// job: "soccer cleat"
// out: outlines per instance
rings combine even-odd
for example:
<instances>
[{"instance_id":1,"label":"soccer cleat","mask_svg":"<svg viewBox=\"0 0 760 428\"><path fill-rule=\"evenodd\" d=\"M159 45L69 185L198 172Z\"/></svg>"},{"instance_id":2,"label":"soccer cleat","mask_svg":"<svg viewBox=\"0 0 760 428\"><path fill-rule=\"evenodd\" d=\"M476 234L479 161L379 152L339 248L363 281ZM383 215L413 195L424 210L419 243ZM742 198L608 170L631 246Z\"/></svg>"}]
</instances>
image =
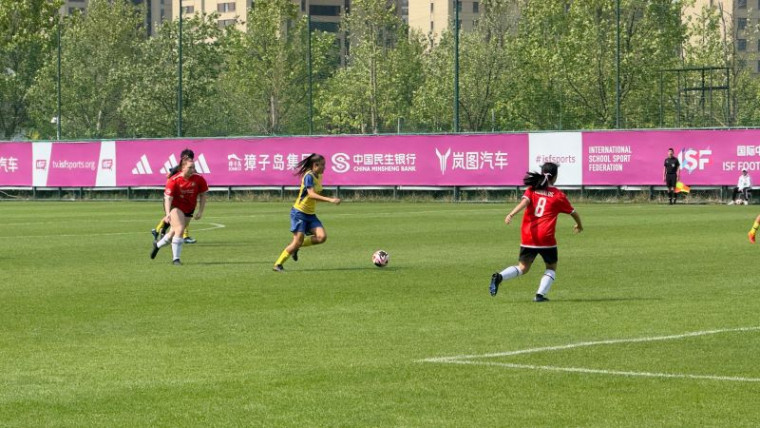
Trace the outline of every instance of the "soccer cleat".
<instances>
[{"instance_id":1,"label":"soccer cleat","mask_svg":"<svg viewBox=\"0 0 760 428\"><path fill-rule=\"evenodd\" d=\"M284 270L284 269L283 265L274 265L273 270L274 271L279 272L283 272Z\"/></svg>"},{"instance_id":2,"label":"soccer cleat","mask_svg":"<svg viewBox=\"0 0 760 428\"><path fill-rule=\"evenodd\" d=\"M174 264L172 265L182 265L182 263L180 259L174 259L172 263Z\"/></svg>"},{"instance_id":3,"label":"soccer cleat","mask_svg":"<svg viewBox=\"0 0 760 428\"><path fill-rule=\"evenodd\" d=\"M159 248L157 245L157 241L153 241L152 245L153 247L150 256L151 259L155 259L156 256L159 250Z\"/></svg>"},{"instance_id":4,"label":"soccer cleat","mask_svg":"<svg viewBox=\"0 0 760 428\"><path fill-rule=\"evenodd\" d=\"M750 242L754 244L756 241L756 233L754 230L750 230L752 231L748 232L748 238Z\"/></svg>"},{"instance_id":5,"label":"soccer cleat","mask_svg":"<svg viewBox=\"0 0 760 428\"><path fill-rule=\"evenodd\" d=\"M151 232L154 238L154 240L158 240L159 234L157 230L156 229L152 229Z\"/></svg>"},{"instance_id":6,"label":"soccer cleat","mask_svg":"<svg viewBox=\"0 0 760 428\"><path fill-rule=\"evenodd\" d=\"M184 238L184 243L187 244L193 244L197 242L197 240L189 236Z\"/></svg>"},{"instance_id":7,"label":"soccer cleat","mask_svg":"<svg viewBox=\"0 0 760 428\"><path fill-rule=\"evenodd\" d=\"M297 262L298 260L298 249L297 249L292 253L291 257L293 261Z\"/></svg>"},{"instance_id":8,"label":"soccer cleat","mask_svg":"<svg viewBox=\"0 0 760 428\"><path fill-rule=\"evenodd\" d=\"M533 300L535 302L544 302L549 301L549 299L543 295L541 294L536 294L536 295Z\"/></svg>"},{"instance_id":9,"label":"soccer cleat","mask_svg":"<svg viewBox=\"0 0 760 428\"><path fill-rule=\"evenodd\" d=\"M497 294L499 286L503 279L502 275L499 273L493 273L491 279L489 288L490 294L491 296L495 296Z\"/></svg>"}]
</instances>

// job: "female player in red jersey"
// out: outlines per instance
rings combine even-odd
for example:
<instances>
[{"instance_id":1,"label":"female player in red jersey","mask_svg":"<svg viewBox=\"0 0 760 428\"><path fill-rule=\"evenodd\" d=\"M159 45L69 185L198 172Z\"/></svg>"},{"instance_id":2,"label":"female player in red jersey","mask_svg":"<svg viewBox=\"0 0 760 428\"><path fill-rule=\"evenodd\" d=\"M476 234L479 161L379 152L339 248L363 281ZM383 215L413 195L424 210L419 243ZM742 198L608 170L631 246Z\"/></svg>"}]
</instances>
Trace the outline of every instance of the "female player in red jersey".
<instances>
[{"instance_id":1,"label":"female player in red jersey","mask_svg":"<svg viewBox=\"0 0 760 428\"><path fill-rule=\"evenodd\" d=\"M528 172L523 180L527 188L521 200L505 218L505 223L510 224L514 216L522 210L526 209L522 222L521 237L521 244L518 265L508 267L502 271L493 274L490 283L490 295L495 296L502 281L515 278L527 273L537 255L541 255L546 265L546 269L541 279L534 301L543 302L549 300L546 296L555 280L558 257L557 244L555 237L555 230L557 218L560 213L570 214L575 221L574 230L577 234L584 229L579 215L574 209L563 192L553 186L558 176L558 165L554 163L544 163L541 168L541 173L533 172Z\"/></svg>"},{"instance_id":2,"label":"female player in red jersey","mask_svg":"<svg viewBox=\"0 0 760 428\"><path fill-rule=\"evenodd\" d=\"M208 186L204 178L194 172L194 162L192 158L182 158L180 165L180 171L168 179L165 189L164 207L165 213L164 222L171 224L171 230L160 240L154 241L150 259L155 258L160 248L171 243L173 258L173 264L181 266L180 257L183 241L183 233L194 216L195 219L201 219L205 206ZM195 213L196 205L198 209Z\"/></svg>"}]
</instances>

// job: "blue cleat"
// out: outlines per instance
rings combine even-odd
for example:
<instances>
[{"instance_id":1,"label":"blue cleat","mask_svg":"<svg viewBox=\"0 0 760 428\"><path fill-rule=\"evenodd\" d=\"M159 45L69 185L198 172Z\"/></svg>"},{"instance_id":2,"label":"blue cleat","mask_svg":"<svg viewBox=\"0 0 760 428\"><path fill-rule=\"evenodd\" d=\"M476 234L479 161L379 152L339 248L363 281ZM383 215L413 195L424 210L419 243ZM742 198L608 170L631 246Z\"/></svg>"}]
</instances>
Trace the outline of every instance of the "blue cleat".
<instances>
[{"instance_id":1,"label":"blue cleat","mask_svg":"<svg viewBox=\"0 0 760 428\"><path fill-rule=\"evenodd\" d=\"M549 301L549 299L543 295L541 294L536 294L536 295L533 300L535 302L545 302Z\"/></svg>"},{"instance_id":2,"label":"blue cleat","mask_svg":"<svg viewBox=\"0 0 760 428\"><path fill-rule=\"evenodd\" d=\"M172 263L174 264L172 265L182 265L182 261L181 263L180 259L174 259Z\"/></svg>"},{"instance_id":3,"label":"blue cleat","mask_svg":"<svg viewBox=\"0 0 760 428\"><path fill-rule=\"evenodd\" d=\"M184 240L183 240L185 244L194 244L198 241L197 240L193 238L188 236L189 237L184 238Z\"/></svg>"},{"instance_id":4,"label":"blue cleat","mask_svg":"<svg viewBox=\"0 0 760 428\"><path fill-rule=\"evenodd\" d=\"M494 273L491 278L489 290L491 296L495 296L497 294L499 286L503 279L502 275L499 273Z\"/></svg>"},{"instance_id":5,"label":"blue cleat","mask_svg":"<svg viewBox=\"0 0 760 428\"><path fill-rule=\"evenodd\" d=\"M273 270L273 271L278 272L283 272L284 270L284 269L283 265L274 265Z\"/></svg>"},{"instance_id":6,"label":"blue cleat","mask_svg":"<svg viewBox=\"0 0 760 428\"><path fill-rule=\"evenodd\" d=\"M152 229L151 232L154 238L154 240L158 240L159 238L159 233L156 229Z\"/></svg>"}]
</instances>

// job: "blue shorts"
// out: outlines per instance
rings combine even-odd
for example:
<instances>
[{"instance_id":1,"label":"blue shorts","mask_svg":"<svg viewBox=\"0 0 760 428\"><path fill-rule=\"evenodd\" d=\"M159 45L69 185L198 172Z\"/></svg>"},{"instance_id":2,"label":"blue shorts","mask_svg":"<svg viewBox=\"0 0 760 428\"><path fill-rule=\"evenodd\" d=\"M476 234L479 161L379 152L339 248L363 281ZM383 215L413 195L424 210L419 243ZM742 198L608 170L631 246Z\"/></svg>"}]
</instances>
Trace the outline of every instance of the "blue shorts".
<instances>
[{"instance_id":1,"label":"blue shorts","mask_svg":"<svg viewBox=\"0 0 760 428\"><path fill-rule=\"evenodd\" d=\"M322 224L315 214L306 214L292 207L290 214L291 222L291 232L293 233L300 232L306 234L317 228L323 228Z\"/></svg>"}]
</instances>

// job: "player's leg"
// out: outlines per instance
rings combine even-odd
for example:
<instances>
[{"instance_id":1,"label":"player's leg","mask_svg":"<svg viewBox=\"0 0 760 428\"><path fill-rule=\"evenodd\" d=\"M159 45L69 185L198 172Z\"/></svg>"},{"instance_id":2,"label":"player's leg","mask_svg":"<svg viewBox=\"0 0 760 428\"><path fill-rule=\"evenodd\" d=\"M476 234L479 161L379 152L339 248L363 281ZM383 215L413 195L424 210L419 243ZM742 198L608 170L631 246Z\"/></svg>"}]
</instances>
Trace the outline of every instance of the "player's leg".
<instances>
[{"instance_id":1,"label":"player's leg","mask_svg":"<svg viewBox=\"0 0 760 428\"><path fill-rule=\"evenodd\" d=\"M188 218L185 213L174 207L170 213L171 225L171 233L173 236L171 240L173 263L178 265L181 264L180 259L182 248L184 241L182 237L185 229L191 218Z\"/></svg>"},{"instance_id":2,"label":"player's leg","mask_svg":"<svg viewBox=\"0 0 760 428\"><path fill-rule=\"evenodd\" d=\"M755 243L756 241L756 234L759 227L760 229L760 215L758 215L755 219L755 220L751 229L748 233L748 237L751 243Z\"/></svg>"},{"instance_id":3,"label":"player's leg","mask_svg":"<svg viewBox=\"0 0 760 428\"><path fill-rule=\"evenodd\" d=\"M305 235L303 231L298 231L298 230L293 233L293 238L290 244L287 245L280 255L276 261L274 265L273 270L278 271L282 271L284 263L295 253L297 253L298 249L303 245Z\"/></svg>"},{"instance_id":4,"label":"player's leg","mask_svg":"<svg viewBox=\"0 0 760 428\"><path fill-rule=\"evenodd\" d=\"M510 266L499 272L492 274L489 289L490 294L494 296L497 294L500 283L505 280L509 280L520 276L529 272L531 266L537 254L536 249L523 247L521 245L519 259L517 265Z\"/></svg>"},{"instance_id":5,"label":"player's leg","mask_svg":"<svg viewBox=\"0 0 760 428\"><path fill-rule=\"evenodd\" d=\"M550 290L552 285L556 278L556 271L558 259L558 252L556 247L542 250L541 254L546 266L545 271L541 278L534 300L536 302L548 301L547 295Z\"/></svg>"},{"instance_id":6,"label":"player's leg","mask_svg":"<svg viewBox=\"0 0 760 428\"><path fill-rule=\"evenodd\" d=\"M155 258L160 248L170 244L174 235L173 231L165 229L169 226L169 223L164 223L162 218L161 222L165 225L161 228L162 231L159 239L153 243L153 249L151 253L151 259Z\"/></svg>"}]
</instances>

